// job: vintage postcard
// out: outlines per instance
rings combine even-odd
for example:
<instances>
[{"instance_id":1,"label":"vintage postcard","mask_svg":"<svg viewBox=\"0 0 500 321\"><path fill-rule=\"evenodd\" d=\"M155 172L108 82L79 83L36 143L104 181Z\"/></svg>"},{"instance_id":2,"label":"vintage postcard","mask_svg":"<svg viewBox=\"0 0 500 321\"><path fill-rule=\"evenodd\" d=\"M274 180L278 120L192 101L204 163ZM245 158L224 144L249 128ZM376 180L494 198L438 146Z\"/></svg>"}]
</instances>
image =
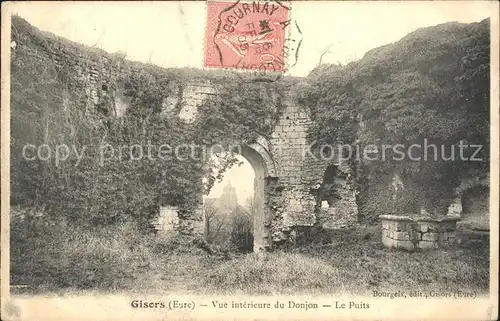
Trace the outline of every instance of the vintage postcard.
<instances>
[{"instance_id":1,"label":"vintage postcard","mask_svg":"<svg viewBox=\"0 0 500 321\"><path fill-rule=\"evenodd\" d=\"M377 2L212 0L152 2L2 2L1 99L1 320L498 320L499 66L499 3L482 1Z\"/></svg>"}]
</instances>

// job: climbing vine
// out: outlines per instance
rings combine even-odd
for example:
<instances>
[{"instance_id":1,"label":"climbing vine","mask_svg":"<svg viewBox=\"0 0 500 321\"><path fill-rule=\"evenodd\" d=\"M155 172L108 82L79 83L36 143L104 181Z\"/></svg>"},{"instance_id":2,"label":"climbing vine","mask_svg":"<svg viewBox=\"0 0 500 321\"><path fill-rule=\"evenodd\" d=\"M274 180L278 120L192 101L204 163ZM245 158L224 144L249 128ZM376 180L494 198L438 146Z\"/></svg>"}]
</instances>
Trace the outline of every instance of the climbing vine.
<instances>
[{"instance_id":1,"label":"climbing vine","mask_svg":"<svg viewBox=\"0 0 500 321\"><path fill-rule=\"evenodd\" d=\"M488 170L489 129L489 20L469 25L452 23L420 30L408 35L397 43L381 47L368 52L362 60L345 65L320 65L297 88L296 100L310 109L315 121L310 131L310 139L329 144L346 144L361 150L369 144L377 146L379 159L370 160L357 153L362 160L357 165L357 181L360 210L365 217L370 218L383 214L416 214L423 207L438 215L446 214L446 210L453 196L453 190L471 170ZM472 149L465 150L463 160L457 156L452 160L445 160L441 155L450 155L452 147L457 149L460 142L480 145L484 147L477 158L483 161L470 161ZM410 153L409 147L413 144L418 146L433 145L446 149L441 154L425 159L423 153ZM402 160L389 153L381 160L381 145L394 146L399 143L408 151ZM403 192L396 192L391 184L395 173L401 178L404 188Z\"/></svg>"},{"instance_id":2,"label":"climbing vine","mask_svg":"<svg viewBox=\"0 0 500 321\"><path fill-rule=\"evenodd\" d=\"M151 220L158 212L158 205L180 206L182 215L188 216L198 204L200 195L209 190L214 183L235 160L233 153L224 154L218 168L202 148L218 144L224 147L252 142L259 135L268 136L280 114L283 95L283 83L265 81L252 75L238 74L224 71L214 72L186 69L168 69L111 58L111 63L119 72L103 76L93 83L85 76L85 63L72 56L59 63L50 60L38 61L20 49L12 59L12 182L13 205L31 206L37 203L46 204L47 213L55 219L65 219L82 226L110 225L133 220L148 229ZM188 83L209 80L218 93L202 103L193 122L186 122L178 116L184 101L184 90ZM21 156L25 144L56 146L71 146L82 154L81 160L76 158L57 164L39 159L27 160ZM116 117L114 110L116 94L119 89L128 101L128 107L123 117ZM161 145L174 149L179 146L195 146L195 152L188 148L177 149L177 154L159 158L158 150ZM166 114L166 101L178 101ZM41 48L34 46L35 50L46 50L46 42L36 41L45 45ZM42 39L40 34L26 36ZM25 130L25 123L31 124L30 130ZM18 41L27 34L20 32ZM41 120L33 123L34 118Z\"/></svg>"}]
</instances>

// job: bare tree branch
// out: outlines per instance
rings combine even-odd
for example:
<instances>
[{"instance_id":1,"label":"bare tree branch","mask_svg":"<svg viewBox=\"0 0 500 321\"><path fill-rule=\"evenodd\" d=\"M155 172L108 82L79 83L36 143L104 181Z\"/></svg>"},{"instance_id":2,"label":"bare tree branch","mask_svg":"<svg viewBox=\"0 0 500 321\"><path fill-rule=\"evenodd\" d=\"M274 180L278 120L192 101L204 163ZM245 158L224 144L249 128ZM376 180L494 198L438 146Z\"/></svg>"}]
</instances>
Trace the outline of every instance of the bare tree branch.
<instances>
[{"instance_id":1,"label":"bare tree branch","mask_svg":"<svg viewBox=\"0 0 500 321\"><path fill-rule=\"evenodd\" d=\"M331 53L331 51L330 50L333 45L334 44L330 44L328 45L323 49L318 62L317 66L320 66L322 63L322 61L325 55Z\"/></svg>"}]
</instances>

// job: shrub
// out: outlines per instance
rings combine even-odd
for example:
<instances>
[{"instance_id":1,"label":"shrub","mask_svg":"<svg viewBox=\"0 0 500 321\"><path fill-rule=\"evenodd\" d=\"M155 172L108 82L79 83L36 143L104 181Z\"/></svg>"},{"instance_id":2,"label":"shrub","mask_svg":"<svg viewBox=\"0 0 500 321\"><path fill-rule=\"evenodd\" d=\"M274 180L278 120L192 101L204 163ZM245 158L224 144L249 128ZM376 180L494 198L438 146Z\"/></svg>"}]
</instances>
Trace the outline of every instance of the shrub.
<instances>
[{"instance_id":1,"label":"shrub","mask_svg":"<svg viewBox=\"0 0 500 321\"><path fill-rule=\"evenodd\" d=\"M250 213L236 209L232 212L231 216L230 235L230 239L231 243L237 250L245 252L252 251L253 249L253 219Z\"/></svg>"},{"instance_id":2,"label":"shrub","mask_svg":"<svg viewBox=\"0 0 500 321\"><path fill-rule=\"evenodd\" d=\"M453 190L459 183L460 179L473 169L488 171L489 145L488 129L490 124L489 91L489 18L479 23L466 24L448 23L415 31L397 42L371 50L361 59L345 66L333 65L321 65L297 86L296 98L298 103L310 109L314 122L311 127L309 135L310 140L328 144L339 143L365 146L369 144L402 145L408 147L414 144L424 146L424 139L429 144L446 147L446 157L449 157L451 147L456 148L461 140L485 147L477 158L481 157L484 162L462 161L456 155L454 161L436 160L426 161L423 156L424 152L414 149L412 155L396 162L388 160L372 161L365 160L358 166L361 194L370 196L366 189L376 185L386 190L386 186L377 183L388 173L399 173L412 198L431 213L446 215L446 208L453 197ZM384 190L383 201L393 202L390 206L369 203L378 202L369 200L359 206L366 209L365 217L394 212L404 213L408 211L407 205L414 207L403 198L395 203ZM463 156L470 158L473 148L468 148Z\"/></svg>"},{"instance_id":3,"label":"shrub","mask_svg":"<svg viewBox=\"0 0 500 321\"><path fill-rule=\"evenodd\" d=\"M139 233L139 229L133 222L113 227L88 229L63 220L50 220L50 215L36 209L24 209L14 205L11 211L11 284L25 284L34 290L70 288L75 289L99 289L108 290L128 288L131 282L137 277L138 271L150 265L154 254L149 250L152 243L152 237Z\"/></svg>"}]
</instances>

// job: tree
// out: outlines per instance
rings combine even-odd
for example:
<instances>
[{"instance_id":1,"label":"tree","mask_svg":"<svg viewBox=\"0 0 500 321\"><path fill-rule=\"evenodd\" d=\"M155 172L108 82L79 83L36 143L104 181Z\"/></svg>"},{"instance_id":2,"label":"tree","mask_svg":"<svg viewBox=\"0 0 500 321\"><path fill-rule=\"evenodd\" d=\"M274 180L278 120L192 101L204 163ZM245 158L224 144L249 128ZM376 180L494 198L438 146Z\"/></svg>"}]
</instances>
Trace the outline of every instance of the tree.
<instances>
[{"instance_id":1,"label":"tree","mask_svg":"<svg viewBox=\"0 0 500 321\"><path fill-rule=\"evenodd\" d=\"M331 47L334 45L332 44L328 44L330 45L325 46L323 50L321 52L317 66L320 66L322 63L324 56L331 53Z\"/></svg>"},{"instance_id":2,"label":"tree","mask_svg":"<svg viewBox=\"0 0 500 321\"><path fill-rule=\"evenodd\" d=\"M204 202L204 213L205 229L204 233L206 241L209 243L213 243L220 238L221 234L224 232L224 227L226 224L226 220L224 215L221 215L213 199L209 199Z\"/></svg>"},{"instance_id":3,"label":"tree","mask_svg":"<svg viewBox=\"0 0 500 321\"><path fill-rule=\"evenodd\" d=\"M253 246L253 216L249 208L236 207L230 214L231 220L231 227L230 232L231 242L238 250L243 251L251 251Z\"/></svg>"}]
</instances>

